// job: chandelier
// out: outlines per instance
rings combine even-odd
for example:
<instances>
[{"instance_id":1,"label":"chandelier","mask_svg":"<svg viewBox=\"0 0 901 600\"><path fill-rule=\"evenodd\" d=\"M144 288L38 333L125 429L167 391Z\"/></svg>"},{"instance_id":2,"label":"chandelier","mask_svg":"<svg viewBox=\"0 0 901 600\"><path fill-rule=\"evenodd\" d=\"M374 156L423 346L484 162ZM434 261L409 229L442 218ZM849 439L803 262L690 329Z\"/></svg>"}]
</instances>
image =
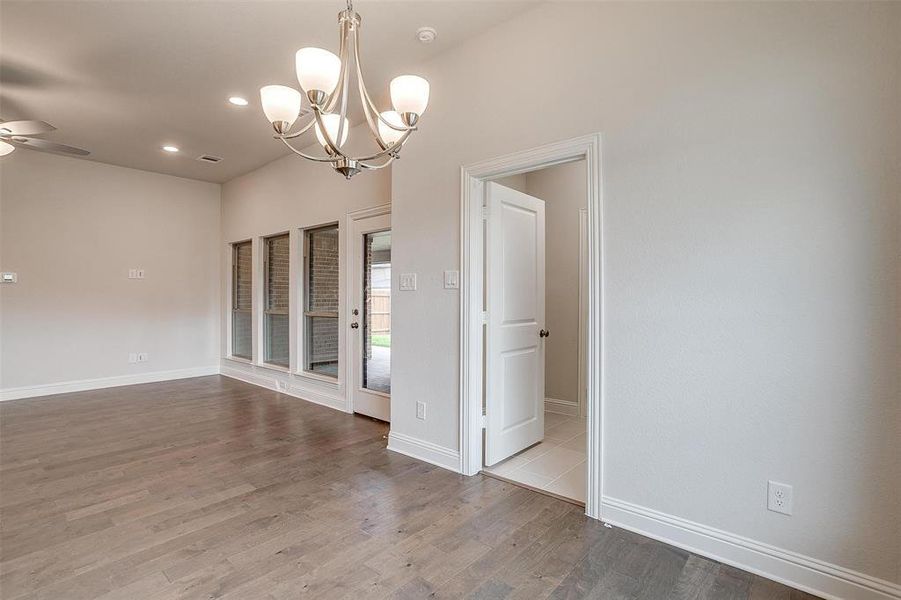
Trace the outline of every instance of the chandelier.
<instances>
[{"instance_id":1,"label":"chandelier","mask_svg":"<svg viewBox=\"0 0 901 600\"><path fill-rule=\"evenodd\" d=\"M293 132L293 126L301 111L301 93L294 88L278 85L268 85L260 89L263 111L275 130L274 138L282 142L297 155L312 161L327 163L348 179L364 169L381 169L392 163L413 131L428 104L430 84L424 78L413 75L403 75L393 78L389 87L393 110L379 112L364 84L359 47L360 15L353 10L352 0L348 0L346 9L338 14L340 43L338 56L321 48L305 47L296 52L296 72L298 81L310 104L313 118ZM346 116L351 72L349 65L351 59L365 118L379 150L367 155L352 157L342 151L350 125ZM305 153L293 146L291 142L312 128L326 155L318 156Z\"/></svg>"}]
</instances>

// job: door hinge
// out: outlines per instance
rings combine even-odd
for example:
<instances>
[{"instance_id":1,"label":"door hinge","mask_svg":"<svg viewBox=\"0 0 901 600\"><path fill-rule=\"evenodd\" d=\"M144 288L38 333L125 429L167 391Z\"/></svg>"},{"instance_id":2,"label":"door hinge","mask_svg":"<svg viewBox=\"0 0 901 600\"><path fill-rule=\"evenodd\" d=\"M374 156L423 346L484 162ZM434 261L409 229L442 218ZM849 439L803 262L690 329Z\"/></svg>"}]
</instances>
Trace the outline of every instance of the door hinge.
<instances>
[{"instance_id":1,"label":"door hinge","mask_svg":"<svg viewBox=\"0 0 901 600\"><path fill-rule=\"evenodd\" d=\"M483 324L488 323L489 319L489 315L487 311L483 311L481 314L481 320Z\"/></svg>"},{"instance_id":2,"label":"door hinge","mask_svg":"<svg viewBox=\"0 0 901 600\"><path fill-rule=\"evenodd\" d=\"M488 415L484 414L481 417L481 429L486 429L487 427L487 416Z\"/></svg>"},{"instance_id":3,"label":"door hinge","mask_svg":"<svg viewBox=\"0 0 901 600\"><path fill-rule=\"evenodd\" d=\"M482 219L484 220L488 220L490 215L490 208L487 206L483 206L482 209Z\"/></svg>"}]
</instances>

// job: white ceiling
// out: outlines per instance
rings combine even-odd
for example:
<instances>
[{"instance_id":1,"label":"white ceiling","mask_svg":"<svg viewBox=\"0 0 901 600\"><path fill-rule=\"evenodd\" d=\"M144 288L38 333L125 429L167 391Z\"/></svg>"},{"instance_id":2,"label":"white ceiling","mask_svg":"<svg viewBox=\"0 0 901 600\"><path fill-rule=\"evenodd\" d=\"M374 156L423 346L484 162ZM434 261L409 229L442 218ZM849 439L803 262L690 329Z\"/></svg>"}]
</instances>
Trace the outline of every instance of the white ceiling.
<instances>
[{"instance_id":1,"label":"white ceiling","mask_svg":"<svg viewBox=\"0 0 901 600\"><path fill-rule=\"evenodd\" d=\"M337 51L337 12L344 8L344 0L306 2L155 0L145 2L77 1L44 2L4 0L0 3L0 115L4 120L37 119L50 122L59 129L46 138L92 151L91 160L219 183L252 170L288 152L271 137L271 130L259 106L258 88L271 82L297 87L293 62L296 49L310 45ZM384 101L389 79L410 71L427 59L532 6L538 2L477 0L357 1L354 8L362 15L362 59L368 88ZM427 25L438 29L438 40L423 46L414 38L417 28ZM241 109L227 103L228 96L245 96L251 104ZM203 153L225 158L219 164L206 164L195 159ZM173 156L159 150L163 144L174 144L183 151Z\"/></svg>"}]
</instances>

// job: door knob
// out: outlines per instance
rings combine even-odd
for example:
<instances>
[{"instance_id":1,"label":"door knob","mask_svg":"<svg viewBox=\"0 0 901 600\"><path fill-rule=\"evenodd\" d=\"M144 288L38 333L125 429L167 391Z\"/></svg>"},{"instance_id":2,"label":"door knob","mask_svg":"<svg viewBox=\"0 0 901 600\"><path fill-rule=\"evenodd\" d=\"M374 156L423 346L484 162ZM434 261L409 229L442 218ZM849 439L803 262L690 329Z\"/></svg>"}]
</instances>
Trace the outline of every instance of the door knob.
<instances>
[{"instance_id":1,"label":"door knob","mask_svg":"<svg viewBox=\"0 0 901 600\"><path fill-rule=\"evenodd\" d=\"M542 339L543 338L549 337L550 333L549 330L541 329L543 330L540 330L539 335Z\"/></svg>"},{"instance_id":2,"label":"door knob","mask_svg":"<svg viewBox=\"0 0 901 600\"><path fill-rule=\"evenodd\" d=\"M352 322L350 326L353 329L357 329L359 328L359 324L356 322Z\"/></svg>"}]
</instances>

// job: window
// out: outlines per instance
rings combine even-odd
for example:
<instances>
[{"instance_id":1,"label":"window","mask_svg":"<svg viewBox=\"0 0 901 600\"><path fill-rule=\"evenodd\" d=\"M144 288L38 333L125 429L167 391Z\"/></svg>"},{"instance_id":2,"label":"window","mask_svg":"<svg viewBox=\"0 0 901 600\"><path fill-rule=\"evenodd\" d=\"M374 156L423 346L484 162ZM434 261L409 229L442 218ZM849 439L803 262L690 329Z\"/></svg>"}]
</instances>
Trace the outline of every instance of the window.
<instances>
[{"instance_id":1,"label":"window","mask_svg":"<svg viewBox=\"0 0 901 600\"><path fill-rule=\"evenodd\" d=\"M338 227L335 225L304 231L305 282L304 305L304 370L337 378L339 361L338 348L339 333L338 322L339 290L339 256Z\"/></svg>"},{"instance_id":2,"label":"window","mask_svg":"<svg viewBox=\"0 0 901 600\"><path fill-rule=\"evenodd\" d=\"M252 246L250 241L233 244L232 251L233 260L232 303L232 355L239 358L252 359Z\"/></svg>"},{"instance_id":3,"label":"window","mask_svg":"<svg viewBox=\"0 0 901 600\"><path fill-rule=\"evenodd\" d=\"M289 238L288 234L264 238L265 257L264 264L264 342L264 362L285 367L289 367Z\"/></svg>"},{"instance_id":4,"label":"window","mask_svg":"<svg viewBox=\"0 0 901 600\"><path fill-rule=\"evenodd\" d=\"M390 394L390 388L391 280L391 230L364 234L364 245L363 318L362 322L364 351L362 359L362 388Z\"/></svg>"}]
</instances>

